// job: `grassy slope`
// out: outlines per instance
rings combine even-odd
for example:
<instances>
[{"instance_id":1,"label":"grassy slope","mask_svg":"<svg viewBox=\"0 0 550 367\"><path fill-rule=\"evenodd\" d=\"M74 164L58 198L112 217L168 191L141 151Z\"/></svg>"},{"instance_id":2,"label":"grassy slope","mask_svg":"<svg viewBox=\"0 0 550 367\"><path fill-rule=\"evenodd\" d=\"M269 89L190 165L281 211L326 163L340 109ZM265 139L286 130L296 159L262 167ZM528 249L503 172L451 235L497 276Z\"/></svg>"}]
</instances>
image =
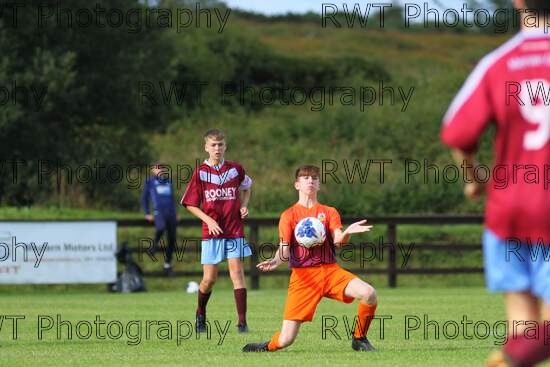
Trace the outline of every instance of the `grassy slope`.
<instances>
[{"instance_id":1,"label":"grassy slope","mask_svg":"<svg viewBox=\"0 0 550 367\"><path fill-rule=\"evenodd\" d=\"M441 117L466 76L481 56L504 41L502 36L444 34L385 31L368 31L348 29L322 29L319 24L309 23L302 24L279 22L265 23L232 18L227 30L250 34L277 52L292 56L328 58L339 57L358 57L376 61L384 66L392 76L386 86L416 88L406 112L401 112L401 99L397 98L395 106L390 106L387 97L384 106L375 105L360 113L359 106L348 107L337 104L320 112L312 112L309 106L274 106L257 113L225 113L221 116L208 115L208 106L197 116L174 122L168 133L152 137L157 156L174 167L178 164L195 165L195 160L204 158L201 137L207 127L219 126L227 130L229 146L226 158L240 160L255 180L254 193L250 208L252 216L276 216L296 198L290 184L292 172L296 166L305 162L321 163L324 158L340 162L338 176L344 180L340 186L329 179L321 194L321 200L337 205L343 214L353 215L364 214L369 216L397 212L437 212L445 209L437 206L450 191L434 190L437 186L416 182L404 185L404 159L411 159L444 165L451 162L449 154L437 141ZM359 182L357 176L351 183L346 181L341 165L343 160L360 160L364 166L366 159L393 159L383 184L378 181L378 171L374 167L366 182ZM451 191L457 205L452 205L452 211L480 212L480 204L470 204L462 200L458 183ZM67 212L51 209L51 216L88 218L103 215L97 212L85 211ZM378 81L366 80L341 81L342 86L372 86L378 89ZM0 213L5 218L31 218L33 214L9 209ZM177 194L182 194L185 186L181 184ZM190 215L181 209L181 216ZM107 215L120 217L119 212ZM139 192L135 192L137 203Z\"/></svg>"},{"instance_id":2,"label":"grassy slope","mask_svg":"<svg viewBox=\"0 0 550 367\"><path fill-rule=\"evenodd\" d=\"M154 141L163 160L175 165L184 162L193 166L196 158L202 159L204 154L200 137L206 128L218 125L228 132L228 158L240 160L255 179L255 194L251 205L255 212L277 214L294 198L293 190L287 190L291 182L291 173L296 166L305 162L321 163L324 158L338 161L359 159L364 165L366 159L392 159L384 185L378 182L377 171L370 174L365 184L356 179L351 183L344 181L340 186L329 179L322 194L325 201L338 204L344 213L386 213L400 204L390 206L392 191L404 182L404 159L428 160L443 166L452 162L449 155L437 140L442 116L467 75L481 56L496 47L506 39L501 36L440 34L436 33L405 33L393 31L367 31L344 29L323 29L316 24L265 23L233 19L230 27L243 31L248 30L263 43L281 53L291 56L328 58L339 57L358 57L379 62L391 73L391 80L384 85L393 87L415 88L410 104L405 112L401 112L402 102L398 96L393 107L387 95L383 107L376 104L361 112L358 106L342 106L338 101L320 112L312 112L309 106L271 106L260 112L246 115L227 113L220 117L213 117L204 112L194 119L175 122L168 134L157 136ZM429 196L434 188L422 183L411 183L399 193L407 212L419 211L430 212L438 211L438 198ZM378 81L356 79L352 81L341 81L341 86L372 86L378 90ZM460 202L453 210L468 211L480 211L480 205ZM453 192L459 197L458 186ZM344 175L340 166L339 175Z\"/></svg>"},{"instance_id":3,"label":"grassy slope","mask_svg":"<svg viewBox=\"0 0 550 367\"><path fill-rule=\"evenodd\" d=\"M343 323L343 316L354 317L355 307L324 299L318 308L314 322L304 325L296 343L287 350L267 355L243 355L239 349L247 342L266 340L279 326L286 292L269 290L250 292L249 319L251 331L248 335L236 334L233 296L229 291L215 291L209 307L210 321L218 320L223 325L230 321L229 332L221 346L217 345L220 337L214 332L211 340L196 340L195 333L178 347L174 335L171 340L160 340L156 334L156 326L152 327L151 340L145 340L145 320L168 320L173 323L174 333L177 320L193 321L193 311L196 300L195 296L180 292L115 295L90 293L5 295L0 301L0 307L5 314L25 315L27 319L20 321L18 340L13 340L9 337L11 324L5 322L0 337L3 359L9 366L36 365L74 365L130 365L134 366L161 365L263 365L363 365L367 363L378 366L469 366L480 365L494 345L495 338L466 340L461 335L454 340L443 337L442 328L445 321L454 321L460 325L463 315L473 322L484 320L491 325L503 318L500 296L486 294L484 290L476 288L381 290L378 314L393 317L385 323L384 339L380 340L379 324L375 321L371 333L371 339L381 352L373 354L358 354L351 351ZM37 340L37 315L47 315L56 318L57 314L76 325L79 320L94 321L97 314L105 321L119 320L124 325L133 320L141 321L143 326L141 343L135 346L128 346L126 337L116 340L98 340L95 335L88 340L67 340L66 329L62 328L62 337L57 341L55 328L44 332L44 340ZM439 340L435 339L432 325L424 338L423 323L419 330L411 331L410 339L405 339L405 316L417 316L423 321L424 314L439 323L440 331ZM344 340L338 340L329 333L324 341L321 336L323 314L333 316L340 320L335 330ZM469 325L468 334L472 334L473 325Z\"/></svg>"}]
</instances>

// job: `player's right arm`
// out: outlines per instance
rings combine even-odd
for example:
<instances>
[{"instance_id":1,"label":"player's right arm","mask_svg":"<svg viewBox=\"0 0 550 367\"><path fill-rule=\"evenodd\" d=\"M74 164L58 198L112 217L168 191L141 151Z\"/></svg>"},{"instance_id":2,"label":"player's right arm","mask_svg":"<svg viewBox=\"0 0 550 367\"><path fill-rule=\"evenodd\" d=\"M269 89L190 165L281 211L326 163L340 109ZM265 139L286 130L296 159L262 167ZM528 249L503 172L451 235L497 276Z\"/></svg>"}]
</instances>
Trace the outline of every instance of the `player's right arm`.
<instances>
[{"instance_id":1,"label":"player's right arm","mask_svg":"<svg viewBox=\"0 0 550 367\"><path fill-rule=\"evenodd\" d=\"M480 164L476 161L473 153L468 153L460 149L452 149L452 154L455 161L458 165L464 165L465 169L465 180L464 193L467 198L474 201L479 199L485 192L485 183L476 181L475 168ZM466 180L466 177L471 178L471 180Z\"/></svg>"},{"instance_id":2,"label":"player's right arm","mask_svg":"<svg viewBox=\"0 0 550 367\"><path fill-rule=\"evenodd\" d=\"M216 221L205 213L198 207L188 205L187 208L191 213L200 219L205 223L207 224L208 228L209 234L214 235L219 235L223 233L223 231Z\"/></svg>"},{"instance_id":3,"label":"player's right arm","mask_svg":"<svg viewBox=\"0 0 550 367\"><path fill-rule=\"evenodd\" d=\"M261 270L265 272L274 270L281 264L289 260L289 245L281 241L273 259L264 261L256 265L256 267Z\"/></svg>"},{"instance_id":4,"label":"player's right arm","mask_svg":"<svg viewBox=\"0 0 550 367\"><path fill-rule=\"evenodd\" d=\"M278 227L279 229L279 239L280 237L279 247L276 252L274 256L271 260L267 260L262 262L257 265L257 268L263 271L271 271L277 268L281 263L289 261L290 249L290 244L292 240L293 233L292 216L291 212L287 210L281 214Z\"/></svg>"},{"instance_id":5,"label":"player's right arm","mask_svg":"<svg viewBox=\"0 0 550 367\"><path fill-rule=\"evenodd\" d=\"M441 141L450 147L454 159L458 165L464 165L466 169L466 177L475 178L474 171L478 164L474 159L478 146L478 139L495 116L494 108L491 98L491 90L488 72L493 62L491 57L486 57L478 64L454 99L444 118L441 134ZM466 184L463 191L469 199L477 199L484 191L484 185L474 179L468 180L464 177Z\"/></svg>"},{"instance_id":6,"label":"player's right arm","mask_svg":"<svg viewBox=\"0 0 550 367\"><path fill-rule=\"evenodd\" d=\"M198 170L195 170L183 196L180 203L188 209L191 213L202 221L207 224L209 235L218 235L224 232L215 220L204 212L200 207L203 202L203 196L198 176Z\"/></svg>"}]
</instances>

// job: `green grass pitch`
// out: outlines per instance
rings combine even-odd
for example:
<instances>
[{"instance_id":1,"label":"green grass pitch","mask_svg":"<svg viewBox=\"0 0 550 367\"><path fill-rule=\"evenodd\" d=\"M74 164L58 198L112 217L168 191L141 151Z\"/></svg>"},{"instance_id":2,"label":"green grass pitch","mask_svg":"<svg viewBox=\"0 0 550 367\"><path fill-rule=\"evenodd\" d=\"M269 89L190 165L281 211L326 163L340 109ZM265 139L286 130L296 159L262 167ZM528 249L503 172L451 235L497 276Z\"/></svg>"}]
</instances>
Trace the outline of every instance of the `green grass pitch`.
<instances>
[{"instance_id":1,"label":"green grass pitch","mask_svg":"<svg viewBox=\"0 0 550 367\"><path fill-rule=\"evenodd\" d=\"M47 289L19 294L9 292L0 297L0 315L21 315L26 317L18 321L16 341L12 335L12 319L3 318L0 331L0 352L3 366L59 366L101 365L106 366L246 366L296 365L397 366L481 366L504 330L496 324L504 318L501 296L488 294L481 288L452 288L428 289L422 288L380 289L378 314L388 318L384 324L382 340L379 320L374 321L369 334L370 339L379 351L374 353L357 353L352 350L346 332L344 317L351 323L356 311L356 304L349 305L326 299L319 305L314 321L303 325L296 341L291 347L275 353L245 354L240 351L245 342L266 341L280 326L286 290L266 288L258 291L249 291L248 320L251 331L244 335L236 333L236 319L233 295L230 290L215 290L208 306L208 316L213 328L209 340L203 333L198 341L194 332L190 336L186 325L194 321L196 295L173 291L125 295L74 291L51 294ZM215 320L223 329L229 325L223 340L215 326ZM39 314L43 323L42 340L38 339ZM178 319L183 339L178 346L177 333ZM334 326L323 338L323 317L327 327ZM48 322L47 316L54 320L50 330L46 330ZM72 328L72 340L67 340L68 327ZM409 338L405 335L407 319L409 323ZM94 324L97 315L104 324ZM58 325L57 314L61 320L70 322ZM463 316L469 323L464 329ZM436 327L439 332L439 338L434 337ZM80 321L79 337L75 332ZM149 320L149 341L146 333ZM57 330L59 325L61 334L58 339ZM125 330L121 332L117 320ZM92 334L88 339L84 339L88 333ZM452 339L455 332L460 334Z\"/></svg>"}]
</instances>

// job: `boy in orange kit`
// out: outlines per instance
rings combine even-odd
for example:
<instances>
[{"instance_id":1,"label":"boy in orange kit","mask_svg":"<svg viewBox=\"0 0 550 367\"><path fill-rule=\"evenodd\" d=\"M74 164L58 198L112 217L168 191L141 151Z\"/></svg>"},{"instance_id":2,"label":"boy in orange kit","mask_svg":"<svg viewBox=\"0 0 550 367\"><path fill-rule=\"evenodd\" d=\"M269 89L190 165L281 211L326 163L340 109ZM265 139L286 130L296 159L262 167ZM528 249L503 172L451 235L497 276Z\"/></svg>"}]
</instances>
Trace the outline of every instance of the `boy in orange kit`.
<instances>
[{"instance_id":1,"label":"boy in orange kit","mask_svg":"<svg viewBox=\"0 0 550 367\"><path fill-rule=\"evenodd\" d=\"M261 352L274 351L287 347L293 343L303 322L311 321L317 306L323 297L335 299L349 304L355 299L359 299L358 312L359 321L355 327L352 348L357 351L373 351L374 348L365 336L374 316L377 305L377 298L374 288L351 273L341 268L336 262L335 247L346 244L351 234L369 231L373 227L364 225L366 220L353 223L343 232L339 212L334 208L320 204L316 198L321 184L319 180L320 170L317 166L305 165L296 170L294 187L299 193L299 201L281 214L279 225L280 245L273 259L262 262L256 266L263 271L272 271L285 261L289 261L289 266L292 270L281 331L274 334L269 342L247 344L242 348L243 352ZM316 217L325 227L327 235L323 245L308 248L298 244L294 235L294 230L298 222L305 217Z\"/></svg>"}]
</instances>

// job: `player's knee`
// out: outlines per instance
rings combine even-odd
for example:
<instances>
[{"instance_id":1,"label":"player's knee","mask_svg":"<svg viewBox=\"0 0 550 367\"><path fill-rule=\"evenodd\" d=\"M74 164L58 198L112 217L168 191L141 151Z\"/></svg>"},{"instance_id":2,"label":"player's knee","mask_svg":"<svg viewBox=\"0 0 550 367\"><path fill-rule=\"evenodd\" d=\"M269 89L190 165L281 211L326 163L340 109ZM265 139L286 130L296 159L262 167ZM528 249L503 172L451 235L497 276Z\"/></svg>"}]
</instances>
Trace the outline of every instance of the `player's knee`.
<instances>
[{"instance_id":1,"label":"player's knee","mask_svg":"<svg viewBox=\"0 0 550 367\"><path fill-rule=\"evenodd\" d=\"M230 273L230 277L234 283L236 281L239 282L245 281L244 280L244 273L241 268L238 270L231 270Z\"/></svg>"},{"instance_id":2,"label":"player's knee","mask_svg":"<svg viewBox=\"0 0 550 367\"><path fill-rule=\"evenodd\" d=\"M372 286L368 285L361 290L361 300L362 300L368 304L372 305L377 304L377 296L376 291Z\"/></svg>"},{"instance_id":3,"label":"player's knee","mask_svg":"<svg viewBox=\"0 0 550 367\"><path fill-rule=\"evenodd\" d=\"M209 289L216 283L217 279L217 277L213 276L206 276L208 277L203 277L202 281L203 285L204 286Z\"/></svg>"}]
</instances>

